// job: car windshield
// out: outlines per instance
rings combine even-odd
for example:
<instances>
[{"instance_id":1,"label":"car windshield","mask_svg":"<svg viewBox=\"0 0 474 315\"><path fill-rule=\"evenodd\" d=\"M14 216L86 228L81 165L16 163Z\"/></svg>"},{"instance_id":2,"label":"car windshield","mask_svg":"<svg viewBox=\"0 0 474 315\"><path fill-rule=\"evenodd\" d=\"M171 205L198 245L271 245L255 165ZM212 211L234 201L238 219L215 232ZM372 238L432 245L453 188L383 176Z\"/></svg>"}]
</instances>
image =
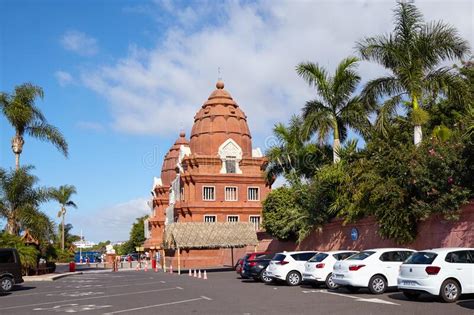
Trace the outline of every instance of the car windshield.
<instances>
[{"instance_id":1,"label":"car windshield","mask_svg":"<svg viewBox=\"0 0 474 315\"><path fill-rule=\"evenodd\" d=\"M275 261L283 261L286 257L286 255L284 254L276 254L273 258L272 260Z\"/></svg>"},{"instance_id":2,"label":"car windshield","mask_svg":"<svg viewBox=\"0 0 474 315\"><path fill-rule=\"evenodd\" d=\"M324 253L319 253L315 255L308 261L311 262L319 262L323 261L327 256L328 258L328 254Z\"/></svg>"},{"instance_id":3,"label":"car windshield","mask_svg":"<svg viewBox=\"0 0 474 315\"><path fill-rule=\"evenodd\" d=\"M364 251L353 255L346 259L349 260L363 260L367 258L375 253L374 251Z\"/></svg>"},{"instance_id":4,"label":"car windshield","mask_svg":"<svg viewBox=\"0 0 474 315\"><path fill-rule=\"evenodd\" d=\"M432 252L417 252L413 254L403 263L406 264L424 264L428 265L432 263L437 256L437 254Z\"/></svg>"}]
</instances>

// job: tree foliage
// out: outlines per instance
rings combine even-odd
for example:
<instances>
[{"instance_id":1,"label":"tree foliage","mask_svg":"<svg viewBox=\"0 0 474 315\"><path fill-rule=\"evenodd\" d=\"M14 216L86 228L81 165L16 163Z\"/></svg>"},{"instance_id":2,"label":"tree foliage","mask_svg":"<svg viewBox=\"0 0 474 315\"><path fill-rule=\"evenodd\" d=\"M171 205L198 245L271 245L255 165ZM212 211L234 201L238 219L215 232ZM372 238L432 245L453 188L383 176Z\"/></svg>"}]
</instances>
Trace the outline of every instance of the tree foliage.
<instances>
[{"instance_id":1,"label":"tree foliage","mask_svg":"<svg viewBox=\"0 0 474 315\"><path fill-rule=\"evenodd\" d=\"M32 236L39 240L50 240L53 234L54 228L54 224L47 215L39 210L39 205L49 199L48 188L41 188L35 187L38 181L37 177L31 174L32 166L27 166L19 168L20 169L7 171L0 168L0 216L7 220L7 230L10 234L17 235L23 230L28 229Z\"/></svg>"},{"instance_id":2,"label":"tree foliage","mask_svg":"<svg viewBox=\"0 0 474 315\"><path fill-rule=\"evenodd\" d=\"M18 236L9 234L9 233L4 232L0 234L0 248L14 248L18 251L24 273L26 273L27 269L31 269L36 268L37 263L40 252L33 246L26 245L22 239Z\"/></svg>"},{"instance_id":3,"label":"tree foliage","mask_svg":"<svg viewBox=\"0 0 474 315\"><path fill-rule=\"evenodd\" d=\"M136 247L138 247L142 246L145 240L144 229L144 221L149 217L147 216L141 216L143 217L136 218L135 222L133 223L131 228L129 240L123 244L122 245L122 251L125 253L131 253L136 252Z\"/></svg>"},{"instance_id":4,"label":"tree foliage","mask_svg":"<svg viewBox=\"0 0 474 315\"><path fill-rule=\"evenodd\" d=\"M362 95L366 102L373 103L377 102L380 98L384 98L383 105L378 114L376 126L381 132L386 133L385 127L389 118L397 114L397 108L401 105L406 104L413 124L418 127L422 125L430 118L424 108L437 101L438 95L445 95L459 103L465 102L465 92L466 88L459 76L452 68L439 66L445 60L458 60L466 56L469 51L469 45L467 41L459 36L458 31L453 27L440 21L426 23L420 10L413 3L400 2L394 10L395 16L393 33L365 38L357 43L357 48L362 59L375 62L390 70L390 74L371 80L365 85Z\"/></svg>"}]
</instances>

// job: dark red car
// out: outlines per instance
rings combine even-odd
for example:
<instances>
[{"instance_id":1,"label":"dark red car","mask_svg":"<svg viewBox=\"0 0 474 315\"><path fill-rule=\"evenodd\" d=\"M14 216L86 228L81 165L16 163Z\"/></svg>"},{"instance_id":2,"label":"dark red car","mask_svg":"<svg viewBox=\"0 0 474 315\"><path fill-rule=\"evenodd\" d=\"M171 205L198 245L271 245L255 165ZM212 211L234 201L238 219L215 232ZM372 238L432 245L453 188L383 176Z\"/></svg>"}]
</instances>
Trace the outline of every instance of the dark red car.
<instances>
[{"instance_id":1,"label":"dark red car","mask_svg":"<svg viewBox=\"0 0 474 315\"><path fill-rule=\"evenodd\" d=\"M243 274L242 273L245 262L249 260L254 260L257 256L269 254L271 253L267 252L250 252L252 253L248 253L243 257L238 260L235 267L236 273L240 275L243 278L249 278Z\"/></svg>"}]
</instances>

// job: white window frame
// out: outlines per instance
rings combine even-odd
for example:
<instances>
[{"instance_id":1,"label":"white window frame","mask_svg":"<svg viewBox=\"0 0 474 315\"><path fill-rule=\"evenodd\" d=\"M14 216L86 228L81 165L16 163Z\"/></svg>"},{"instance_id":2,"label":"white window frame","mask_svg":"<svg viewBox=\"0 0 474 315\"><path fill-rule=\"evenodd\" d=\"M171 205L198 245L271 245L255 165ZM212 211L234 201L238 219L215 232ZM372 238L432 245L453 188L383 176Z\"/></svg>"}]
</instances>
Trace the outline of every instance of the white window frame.
<instances>
[{"instance_id":1,"label":"white window frame","mask_svg":"<svg viewBox=\"0 0 474 315\"><path fill-rule=\"evenodd\" d=\"M238 186L225 186L224 189L224 196L225 201L238 201L239 197L238 199L239 195L238 197L239 191ZM235 199L227 199L227 188L235 188Z\"/></svg>"},{"instance_id":2,"label":"white window frame","mask_svg":"<svg viewBox=\"0 0 474 315\"><path fill-rule=\"evenodd\" d=\"M226 222L233 223L241 222L240 221L240 216L238 215L227 215L226 218ZM229 221L229 217L236 217L237 219L237 221Z\"/></svg>"},{"instance_id":3,"label":"white window frame","mask_svg":"<svg viewBox=\"0 0 474 315\"><path fill-rule=\"evenodd\" d=\"M260 201L260 187L256 186L250 186L248 187L247 188L247 200L250 201ZM250 191L251 187L253 189L257 189L257 199L250 199Z\"/></svg>"},{"instance_id":4,"label":"white window frame","mask_svg":"<svg viewBox=\"0 0 474 315\"><path fill-rule=\"evenodd\" d=\"M205 201L215 201L216 199L216 188L215 186L205 185L203 186L202 187L202 200ZM214 194L213 199L205 199L205 195L204 192L205 188L213 188Z\"/></svg>"},{"instance_id":5,"label":"white window frame","mask_svg":"<svg viewBox=\"0 0 474 315\"><path fill-rule=\"evenodd\" d=\"M217 215L212 215L212 214L210 215L204 215L203 220L204 222L209 223L213 223L217 222ZM206 222L206 217L214 217L215 220L213 222L207 221Z\"/></svg>"},{"instance_id":6,"label":"white window frame","mask_svg":"<svg viewBox=\"0 0 474 315\"><path fill-rule=\"evenodd\" d=\"M256 230L260 230L261 220L261 216L259 215L250 215L249 218L249 222L253 224L254 224ZM258 221L258 225L257 227L255 222L252 222L252 218L259 218Z\"/></svg>"}]
</instances>

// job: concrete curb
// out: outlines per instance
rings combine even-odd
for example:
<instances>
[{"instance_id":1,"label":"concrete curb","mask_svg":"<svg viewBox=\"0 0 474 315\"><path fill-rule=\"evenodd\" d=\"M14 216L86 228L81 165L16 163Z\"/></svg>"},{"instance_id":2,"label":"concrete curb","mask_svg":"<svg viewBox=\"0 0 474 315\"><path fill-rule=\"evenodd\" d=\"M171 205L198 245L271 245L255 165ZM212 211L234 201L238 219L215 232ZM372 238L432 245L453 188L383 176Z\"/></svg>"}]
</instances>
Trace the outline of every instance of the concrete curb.
<instances>
[{"instance_id":1,"label":"concrete curb","mask_svg":"<svg viewBox=\"0 0 474 315\"><path fill-rule=\"evenodd\" d=\"M66 272L68 273L54 274L50 275L34 276L27 276L23 277L24 282L29 282L48 281L54 281L61 278L76 275L80 275L84 273L82 272Z\"/></svg>"}]
</instances>

